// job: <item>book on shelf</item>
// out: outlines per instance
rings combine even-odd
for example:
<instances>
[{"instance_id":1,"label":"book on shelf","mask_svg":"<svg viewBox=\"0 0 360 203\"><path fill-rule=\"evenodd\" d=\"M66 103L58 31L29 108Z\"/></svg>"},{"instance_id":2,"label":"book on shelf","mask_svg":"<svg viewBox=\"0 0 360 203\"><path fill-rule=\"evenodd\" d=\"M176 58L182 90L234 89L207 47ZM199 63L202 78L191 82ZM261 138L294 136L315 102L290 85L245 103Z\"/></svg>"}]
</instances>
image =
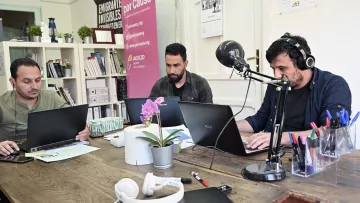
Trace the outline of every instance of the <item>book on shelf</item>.
<instances>
[{"instance_id":1,"label":"book on shelf","mask_svg":"<svg viewBox=\"0 0 360 203\"><path fill-rule=\"evenodd\" d=\"M87 57L88 58L84 60L84 65L85 75L88 76L99 76L106 75L105 60L103 56L101 56L99 52L93 52L95 53L90 53L91 56Z\"/></svg>"},{"instance_id":2,"label":"book on shelf","mask_svg":"<svg viewBox=\"0 0 360 203\"><path fill-rule=\"evenodd\" d=\"M28 58L30 58L36 62L40 65L41 63L40 64L39 54L31 53L29 53L25 56Z\"/></svg>"},{"instance_id":3,"label":"book on shelf","mask_svg":"<svg viewBox=\"0 0 360 203\"><path fill-rule=\"evenodd\" d=\"M89 107L88 110L87 122L98 119L108 117L116 116L116 113L114 109L112 109L108 106L96 106L94 107Z\"/></svg>"},{"instance_id":4,"label":"book on shelf","mask_svg":"<svg viewBox=\"0 0 360 203\"><path fill-rule=\"evenodd\" d=\"M126 97L127 99L127 84L126 79L125 77L121 77L119 78L114 78L115 80L116 92L118 101L123 101Z\"/></svg>"},{"instance_id":5,"label":"book on shelf","mask_svg":"<svg viewBox=\"0 0 360 203\"><path fill-rule=\"evenodd\" d=\"M124 69L123 63L122 63L117 54L117 51L115 49L110 51L110 66L111 74L125 74Z\"/></svg>"},{"instance_id":6,"label":"book on shelf","mask_svg":"<svg viewBox=\"0 0 360 203\"><path fill-rule=\"evenodd\" d=\"M48 84L48 88L49 90L53 90L57 92L57 94L65 100L69 105L74 106L75 104L75 102L71 95L69 90L67 89L69 88L57 87L57 85L53 84Z\"/></svg>"},{"instance_id":7,"label":"book on shelf","mask_svg":"<svg viewBox=\"0 0 360 203\"><path fill-rule=\"evenodd\" d=\"M48 61L46 65L47 67L47 77L50 78L58 78L63 77L65 76L63 68L61 65L61 63L57 60L54 62L53 60L49 60L51 61Z\"/></svg>"}]
</instances>

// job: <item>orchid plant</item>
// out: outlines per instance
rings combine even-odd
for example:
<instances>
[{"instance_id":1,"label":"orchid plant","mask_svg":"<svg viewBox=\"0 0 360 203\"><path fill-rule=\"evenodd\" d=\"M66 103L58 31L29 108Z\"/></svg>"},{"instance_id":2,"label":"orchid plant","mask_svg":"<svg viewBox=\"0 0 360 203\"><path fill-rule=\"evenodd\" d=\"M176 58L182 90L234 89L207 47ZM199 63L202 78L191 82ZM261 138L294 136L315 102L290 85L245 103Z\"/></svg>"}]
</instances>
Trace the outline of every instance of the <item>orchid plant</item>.
<instances>
[{"instance_id":1,"label":"orchid plant","mask_svg":"<svg viewBox=\"0 0 360 203\"><path fill-rule=\"evenodd\" d=\"M164 139L163 137L162 130L160 115L160 106L164 106L164 97L159 97L154 101L150 100L152 99L147 99L145 103L145 104L142 105L142 110L141 112L142 116L140 116L142 122L147 128L152 122L152 120L154 116L156 116L158 123L159 133L159 137L147 131L143 131L143 133L147 136L145 137L138 137L136 138L141 139L150 143L158 147L165 147L171 144L171 141L181 136L177 136L176 133L184 130L180 129L179 129L173 132Z\"/></svg>"}]
</instances>

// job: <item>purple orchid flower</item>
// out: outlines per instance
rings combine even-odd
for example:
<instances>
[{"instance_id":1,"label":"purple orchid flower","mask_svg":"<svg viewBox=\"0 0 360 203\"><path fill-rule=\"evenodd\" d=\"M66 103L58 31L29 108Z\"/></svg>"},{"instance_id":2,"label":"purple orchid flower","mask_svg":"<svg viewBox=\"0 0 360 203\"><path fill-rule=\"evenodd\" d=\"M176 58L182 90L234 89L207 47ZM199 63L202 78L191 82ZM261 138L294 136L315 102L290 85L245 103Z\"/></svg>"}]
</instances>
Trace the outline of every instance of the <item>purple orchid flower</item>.
<instances>
[{"instance_id":1,"label":"purple orchid flower","mask_svg":"<svg viewBox=\"0 0 360 203\"><path fill-rule=\"evenodd\" d=\"M145 104L143 105L142 106L142 110L141 114L144 116L148 116L152 115L151 116L155 114L160 113L160 111L158 105L156 103L149 99L147 99Z\"/></svg>"},{"instance_id":2,"label":"purple orchid flower","mask_svg":"<svg viewBox=\"0 0 360 203\"><path fill-rule=\"evenodd\" d=\"M159 97L153 102L159 106L163 106L167 104L162 104L164 101L164 97Z\"/></svg>"}]
</instances>

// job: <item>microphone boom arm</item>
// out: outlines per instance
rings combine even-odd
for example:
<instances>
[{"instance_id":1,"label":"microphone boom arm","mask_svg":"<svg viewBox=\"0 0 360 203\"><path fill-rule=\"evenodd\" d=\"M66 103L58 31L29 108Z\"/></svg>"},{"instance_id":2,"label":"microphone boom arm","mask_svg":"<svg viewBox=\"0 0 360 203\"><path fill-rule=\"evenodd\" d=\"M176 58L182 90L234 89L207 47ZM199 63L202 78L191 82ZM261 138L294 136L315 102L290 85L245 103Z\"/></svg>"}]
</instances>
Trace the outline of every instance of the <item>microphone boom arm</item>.
<instances>
[{"instance_id":1,"label":"microphone boom arm","mask_svg":"<svg viewBox=\"0 0 360 203\"><path fill-rule=\"evenodd\" d=\"M286 107L286 103L288 92L290 88L291 83L286 75L282 75L281 79L277 79L273 77L260 73L251 70L248 64L246 64L239 70L243 70L238 74L245 78L249 78L264 84L269 84L275 86L278 93L275 114L273 118L273 127L271 133L268 151L268 157L266 160L265 167L262 167L258 164L254 164L247 166L244 170L244 176L249 179L264 181L271 181L280 180L284 179L286 175L282 165L280 157L281 157L280 149L282 136L283 126L285 117ZM252 77L252 73L253 74L270 79L272 81L266 82L263 80L258 78ZM276 139L273 138L276 137Z\"/></svg>"}]
</instances>

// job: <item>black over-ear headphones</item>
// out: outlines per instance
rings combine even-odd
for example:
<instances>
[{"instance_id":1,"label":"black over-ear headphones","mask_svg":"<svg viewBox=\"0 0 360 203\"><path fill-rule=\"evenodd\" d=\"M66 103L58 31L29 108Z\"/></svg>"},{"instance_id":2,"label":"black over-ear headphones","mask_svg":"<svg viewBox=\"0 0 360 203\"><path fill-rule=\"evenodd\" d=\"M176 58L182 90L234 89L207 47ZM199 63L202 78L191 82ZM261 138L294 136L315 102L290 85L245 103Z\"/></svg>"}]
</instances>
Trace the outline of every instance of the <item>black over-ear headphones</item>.
<instances>
[{"instance_id":1,"label":"black over-ear headphones","mask_svg":"<svg viewBox=\"0 0 360 203\"><path fill-rule=\"evenodd\" d=\"M297 49L297 50L300 54L300 56L296 59L297 63L297 67L301 70L311 69L314 67L315 63L315 57L305 51L299 43L292 39L287 36L291 36L287 33L285 33L284 36L279 39L279 41L285 41Z\"/></svg>"}]
</instances>

